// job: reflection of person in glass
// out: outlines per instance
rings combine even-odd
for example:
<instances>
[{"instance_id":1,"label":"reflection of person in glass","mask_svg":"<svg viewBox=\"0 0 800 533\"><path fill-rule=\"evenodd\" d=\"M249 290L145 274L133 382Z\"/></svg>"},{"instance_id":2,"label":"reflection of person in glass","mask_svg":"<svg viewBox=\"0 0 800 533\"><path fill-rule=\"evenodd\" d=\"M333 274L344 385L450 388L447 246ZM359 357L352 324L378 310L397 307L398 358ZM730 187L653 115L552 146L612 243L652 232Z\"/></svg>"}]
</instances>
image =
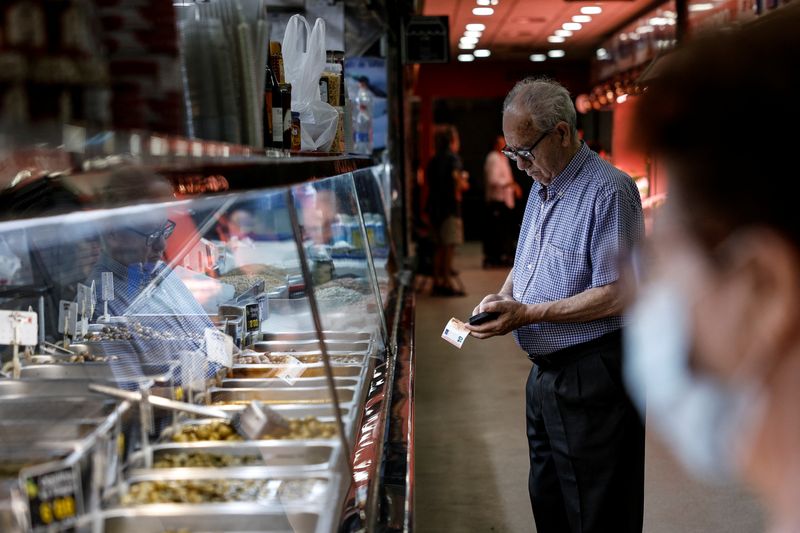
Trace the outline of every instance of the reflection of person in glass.
<instances>
[{"instance_id":1,"label":"reflection of person in glass","mask_svg":"<svg viewBox=\"0 0 800 533\"><path fill-rule=\"evenodd\" d=\"M102 221L100 231L101 253L89 277L89 282L94 281L99 295L102 289L102 273L107 272L113 273L114 287L114 299L108 302L110 313L117 316L125 314L171 315L205 315L203 308L174 272L167 268L164 259L167 241L176 229L176 222L168 218L166 210L155 207L147 211L110 218ZM100 197L102 206L110 204L129 203L144 200L172 200L171 188L159 179L140 180L141 192L136 192L132 186L114 185L101 192Z\"/></svg>"}]
</instances>

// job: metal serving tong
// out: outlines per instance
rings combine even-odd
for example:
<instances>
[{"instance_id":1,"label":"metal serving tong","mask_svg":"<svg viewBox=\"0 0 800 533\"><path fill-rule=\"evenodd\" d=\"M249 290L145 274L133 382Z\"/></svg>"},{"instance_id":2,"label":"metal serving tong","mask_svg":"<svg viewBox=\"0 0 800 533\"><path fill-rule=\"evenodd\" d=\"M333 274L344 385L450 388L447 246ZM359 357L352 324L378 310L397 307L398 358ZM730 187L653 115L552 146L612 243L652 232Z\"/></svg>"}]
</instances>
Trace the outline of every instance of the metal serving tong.
<instances>
[{"instance_id":1,"label":"metal serving tong","mask_svg":"<svg viewBox=\"0 0 800 533\"><path fill-rule=\"evenodd\" d=\"M204 417L219 418L229 421L231 425L243 438L251 440L259 440L266 435L281 435L289 432L289 425L287 420L273 410L257 401L251 402L243 411L231 412L220 409L172 400L158 396L120 389L115 387L91 383L88 389L103 394L132 402L140 403L145 402L152 406L175 411L179 411Z\"/></svg>"}]
</instances>

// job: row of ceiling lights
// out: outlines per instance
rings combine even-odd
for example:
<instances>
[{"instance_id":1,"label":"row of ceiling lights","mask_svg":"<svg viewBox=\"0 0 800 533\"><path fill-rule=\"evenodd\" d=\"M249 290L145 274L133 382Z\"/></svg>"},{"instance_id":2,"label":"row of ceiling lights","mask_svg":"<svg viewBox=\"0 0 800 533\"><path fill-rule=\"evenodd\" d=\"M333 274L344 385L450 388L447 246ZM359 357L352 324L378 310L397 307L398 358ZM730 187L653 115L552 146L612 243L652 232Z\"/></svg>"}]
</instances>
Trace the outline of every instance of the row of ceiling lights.
<instances>
[{"instance_id":1,"label":"row of ceiling lights","mask_svg":"<svg viewBox=\"0 0 800 533\"><path fill-rule=\"evenodd\" d=\"M464 33L459 42L458 46L460 50L472 50L471 53L460 53L457 58L460 62L470 62L478 58L483 58L491 56L491 51L487 49L478 49L477 46L485 28L485 24L477 23L471 23L466 25ZM565 23L548 38L548 42L555 44L564 42L587 23L592 20L592 15L602 14L602 8L598 6L585 6L580 9L581 14L573 16L571 21ZM473 16L491 16L495 11L491 6L499 5L499 0L476 0L478 6L472 9ZM566 56L566 51L559 49L553 49L544 54L539 53L530 55L530 60L536 62L542 62L549 58L560 58Z\"/></svg>"},{"instance_id":2,"label":"row of ceiling lights","mask_svg":"<svg viewBox=\"0 0 800 533\"><path fill-rule=\"evenodd\" d=\"M572 16L571 20L562 24L561 28L556 30L552 35L548 36L547 41L552 44L559 44L563 43L576 32L582 29L583 25L592 21L592 16L601 14L603 9L599 6L585 6L580 9L580 14ZM547 60L547 58L560 58L566 55L565 51L560 49L552 49L545 54L539 53L530 55L529 59L534 62L542 62Z\"/></svg>"}]
</instances>

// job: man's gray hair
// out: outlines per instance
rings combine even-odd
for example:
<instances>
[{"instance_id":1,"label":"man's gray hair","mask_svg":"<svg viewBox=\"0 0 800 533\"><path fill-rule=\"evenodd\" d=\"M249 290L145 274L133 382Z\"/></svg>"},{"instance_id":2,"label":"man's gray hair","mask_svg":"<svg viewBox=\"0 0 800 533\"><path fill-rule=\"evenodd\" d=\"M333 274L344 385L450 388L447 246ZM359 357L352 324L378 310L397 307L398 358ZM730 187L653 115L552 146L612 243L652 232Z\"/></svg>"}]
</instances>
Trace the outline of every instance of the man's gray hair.
<instances>
[{"instance_id":1,"label":"man's gray hair","mask_svg":"<svg viewBox=\"0 0 800 533\"><path fill-rule=\"evenodd\" d=\"M503 113L507 112L511 107L529 115L533 124L538 130L545 131L550 130L555 127L558 122L563 121L569 125L573 137L577 135L576 122L576 110L569 93L566 88L559 83L551 79L542 77L528 77L518 82L508 94L503 105Z\"/></svg>"}]
</instances>

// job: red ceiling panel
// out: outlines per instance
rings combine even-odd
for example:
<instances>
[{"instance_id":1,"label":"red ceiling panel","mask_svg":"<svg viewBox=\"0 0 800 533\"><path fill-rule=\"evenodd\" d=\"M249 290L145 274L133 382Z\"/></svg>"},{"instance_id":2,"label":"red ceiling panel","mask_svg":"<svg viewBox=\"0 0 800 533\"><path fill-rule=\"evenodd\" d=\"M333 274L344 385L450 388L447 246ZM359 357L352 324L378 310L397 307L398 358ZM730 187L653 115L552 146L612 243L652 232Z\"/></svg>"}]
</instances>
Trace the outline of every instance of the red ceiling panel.
<instances>
[{"instance_id":1,"label":"red ceiling panel","mask_svg":"<svg viewBox=\"0 0 800 533\"><path fill-rule=\"evenodd\" d=\"M543 52L557 48L566 50L568 58L583 58L590 57L595 47L610 31L629 20L642 10L654 4L653 0L636 0L596 2L556 0L497 0L497 5L491 6L495 13L490 16L477 16L472 13L473 8L478 7L477 0L426 0L423 13L427 15L448 15L450 20L451 43L453 56L464 51L458 49L458 43L468 23L483 23L486 27L476 47L491 49L492 58L507 59L520 59L536 52ZM592 16L592 20L586 23L563 43L556 44L548 42L548 38L566 22L572 22L572 16L581 14L580 8L584 6L601 6L602 13Z\"/></svg>"}]
</instances>

